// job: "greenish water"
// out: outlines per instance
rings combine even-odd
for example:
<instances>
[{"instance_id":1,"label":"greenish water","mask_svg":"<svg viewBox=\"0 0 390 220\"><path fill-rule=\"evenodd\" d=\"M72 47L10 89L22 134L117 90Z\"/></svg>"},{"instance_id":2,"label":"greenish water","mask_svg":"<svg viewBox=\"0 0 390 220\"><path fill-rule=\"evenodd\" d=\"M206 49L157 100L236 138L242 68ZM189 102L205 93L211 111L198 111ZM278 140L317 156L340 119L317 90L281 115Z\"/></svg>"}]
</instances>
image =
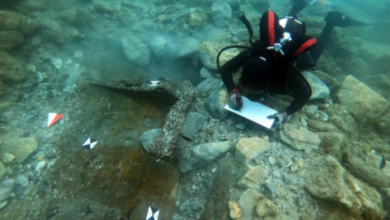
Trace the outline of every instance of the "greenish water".
<instances>
[{"instance_id":1,"label":"greenish water","mask_svg":"<svg viewBox=\"0 0 390 220\"><path fill-rule=\"evenodd\" d=\"M210 0L188 1L160 0L67 0L56 2L49 0L0 1L0 219L43 219L48 220L77 219L145 219L150 206L158 208L160 220L231 219L257 220L294 219L386 219L390 196L390 169L386 161L390 156L390 111L389 107L390 71L389 60L390 38L389 1L348 0L312 1L297 16L306 23L306 35L319 37L325 24L324 18L329 11L337 11L351 19L367 22L367 26L334 28L312 74L329 93L326 97L309 101L286 122L282 131L266 129L251 121L223 109L229 97L215 63L217 52L229 45L249 46L247 29L236 15L243 10L254 30L254 40L260 39L258 22L264 11L273 10L281 17L286 16L295 1L285 0L234 0L218 1ZM173 146L173 153L163 158L153 158L145 149L148 142L153 143L156 137L144 132L165 127L159 138L162 149ZM173 96L181 97L177 89L185 79L193 85L193 97L190 104L177 106L172 103ZM283 94L263 96L260 101L282 112L295 97ZM47 113L58 113L66 115L52 126L47 128ZM221 65L238 54L241 50L229 50L221 56ZM82 146L89 137L99 142L92 150ZM239 71L233 75L237 84L240 77ZM177 87L164 87L169 81ZM114 85L125 90L108 89ZM159 81L157 86L149 81Z\"/></svg>"}]
</instances>

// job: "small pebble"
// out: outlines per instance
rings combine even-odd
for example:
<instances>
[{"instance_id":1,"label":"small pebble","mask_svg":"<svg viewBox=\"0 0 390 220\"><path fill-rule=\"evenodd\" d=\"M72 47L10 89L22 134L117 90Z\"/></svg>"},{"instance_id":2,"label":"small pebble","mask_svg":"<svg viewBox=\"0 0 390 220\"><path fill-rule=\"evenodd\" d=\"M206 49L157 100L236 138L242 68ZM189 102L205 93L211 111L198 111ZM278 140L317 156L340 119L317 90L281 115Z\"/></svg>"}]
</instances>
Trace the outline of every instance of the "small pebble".
<instances>
[{"instance_id":1,"label":"small pebble","mask_svg":"<svg viewBox=\"0 0 390 220\"><path fill-rule=\"evenodd\" d=\"M12 162L15 157L13 154L8 153L4 153L3 156L2 160L4 164L8 164Z\"/></svg>"},{"instance_id":2,"label":"small pebble","mask_svg":"<svg viewBox=\"0 0 390 220\"><path fill-rule=\"evenodd\" d=\"M296 161L291 167L291 171L293 172L297 172L303 168L303 163L300 159L299 161Z\"/></svg>"},{"instance_id":3,"label":"small pebble","mask_svg":"<svg viewBox=\"0 0 390 220\"><path fill-rule=\"evenodd\" d=\"M275 165L276 161L275 158L274 158L270 156L269 158L268 156L268 160L271 165Z\"/></svg>"},{"instance_id":4,"label":"small pebble","mask_svg":"<svg viewBox=\"0 0 390 220\"><path fill-rule=\"evenodd\" d=\"M41 174L41 171L45 168L47 163L45 162L47 161L41 161L38 163L37 164L35 168L35 170L38 176L42 175Z\"/></svg>"}]
</instances>

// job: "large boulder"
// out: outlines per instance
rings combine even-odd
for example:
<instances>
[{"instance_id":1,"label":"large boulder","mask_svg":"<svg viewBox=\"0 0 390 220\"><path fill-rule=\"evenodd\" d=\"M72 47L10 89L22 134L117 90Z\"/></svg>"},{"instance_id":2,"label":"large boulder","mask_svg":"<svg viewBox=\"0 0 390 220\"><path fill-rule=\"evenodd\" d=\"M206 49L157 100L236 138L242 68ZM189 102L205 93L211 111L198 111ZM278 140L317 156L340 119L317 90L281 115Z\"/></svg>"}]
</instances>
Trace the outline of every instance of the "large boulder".
<instances>
[{"instance_id":1,"label":"large boulder","mask_svg":"<svg viewBox=\"0 0 390 220\"><path fill-rule=\"evenodd\" d=\"M5 200L9 197L10 197L13 192L12 189L13 191L14 184L14 180L12 179L6 179L0 182L0 201L4 201Z\"/></svg>"},{"instance_id":2,"label":"large boulder","mask_svg":"<svg viewBox=\"0 0 390 220\"><path fill-rule=\"evenodd\" d=\"M249 161L255 157L259 154L269 149L270 145L269 141L265 139L256 137L252 137L250 138L241 138L236 145L235 152L235 158L238 163L242 165L245 165L249 163Z\"/></svg>"},{"instance_id":3,"label":"large boulder","mask_svg":"<svg viewBox=\"0 0 390 220\"><path fill-rule=\"evenodd\" d=\"M247 165L247 170L246 174L241 177L237 184L237 186L244 189L248 188L252 188L258 190L260 190L260 184L263 183L268 175L268 171L266 170L261 166L253 166Z\"/></svg>"},{"instance_id":4,"label":"large boulder","mask_svg":"<svg viewBox=\"0 0 390 220\"><path fill-rule=\"evenodd\" d=\"M23 32L24 34L28 34L34 31L39 25L39 23L35 20L29 18L21 14L15 12L7 11L0 11L0 31L4 31L15 30Z\"/></svg>"},{"instance_id":5,"label":"large boulder","mask_svg":"<svg viewBox=\"0 0 390 220\"><path fill-rule=\"evenodd\" d=\"M227 89L218 89L211 93L206 99L204 103L205 108L208 110L209 114L215 118L219 119L223 119L224 118L228 115L229 111L224 108L228 102L228 94L226 90Z\"/></svg>"},{"instance_id":6,"label":"large boulder","mask_svg":"<svg viewBox=\"0 0 390 220\"><path fill-rule=\"evenodd\" d=\"M148 152L150 147L161 130L162 129L152 129L147 131L146 131L141 135L140 140L144 149Z\"/></svg>"},{"instance_id":7,"label":"large boulder","mask_svg":"<svg viewBox=\"0 0 390 220\"><path fill-rule=\"evenodd\" d=\"M227 2L219 0L212 5L211 10L213 17L214 22L218 28L219 27L224 28L229 26L230 24L231 19L232 15L232 11L230 6Z\"/></svg>"},{"instance_id":8,"label":"large boulder","mask_svg":"<svg viewBox=\"0 0 390 220\"><path fill-rule=\"evenodd\" d=\"M271 216L275 216L278 214L278 210L279 210L277 206L271 201L265 198L264 198L257 203L256 208L256 212L259 217Z\"/></svg>"},{"instance_id":9,"label":"large boulder","mask_svg":"<svg viewBox=\"0 0 390 220\"><path fill-rule=\"evenodd\" d=\"M315 197L340 204L346 212L352 215L360 215L362 219L366 219L365 216L370 216L370 219L382 219L384 215L380 194L376 190L375 188L371 187L355 178L345 171L343 167L339 164L337 160L331 156L327 156L325 157L318 157L311 160L311 164L308 165L304 179L306 190Z\"/></svg>"},{"instance_id":10,"label":"large boulder","mask_svg":"<svg viewBox=\"0 0 390 220\"><path fill-rule=\"evenodd\" d=\"M198 145L191 148L186 151L183 156L179 158L179 169L181 173L186 173L200 168L208 165L212 163L212 162L230 149L230 142L214 142L216 143L211 143Z\"/></svg>"},{"instance_id":11,"label":"large boulder","mask_svg":"<svg viewBox=\"0 0 390 220\"><path fill-rule=\"evenodd\" d=\"M349 111L353 114L356 120L362 123L369 122L376 122L379 118L379 116L383 115L389 107L389 103L381 96L351 75L349 75L344 81L340 90L337 95L342 105Z\"/></svg>"},{"instance_id":12,"label":"large boulder","mask_svg":"<svg viewBox=\"0 0 390 220\"><path fill-rule=\"evenodd\" d=\"M3 52L0 52L0 78L2 78L7 81L15 82L19 82L24 80L26 78L26 74L23 67L22 66L15 58L8 54Z\"/></svg>"},{"instance_id":13,"label":"large boulder","mask_svg":"<svg viewBox=\"0 0 390 220\"><path fill-rule=\"evenodd\" d=\"M324 99L329 97L330 93L329 89L318 77L311 73L307 71L302 71L303 76L305 77L308 82L310 86L312 91L312 96L311 94L310 100L320 99Z\"/></svg>"},{"instance_id":14,"label":"large boulder","mask_svg":"<svg viewBox=\"0 0 390 220\"><path fill-rule=\"evenodd\" d=\"M123 50L128 61L138 65L145 66L149 65L150 61L150 52L148 46L136 37L132 36L125 36L121 38L121 39Z\"/></svg>"},{"instance_id":15,"label":"large boulder","mask_svg":"<svg viewBox=\"0 0 390 220\"><path fill-rule=\"evenodd\" d=\"M264 196L254 189L247 189L240 197L238 203L242 209L242 220L252 220L252 217L253 213L258 201L263 198L264 198Z\"/></svg>"},{"instance_id":16,"label":"large boulder","mask_svg":"<svg viewBox=\"0 0 390 220\"><path fill-rule=\"evenodd\" d=\"M310 131L303 127L299 127L295 125L289 124L285 124L285 125L281 131L280 131L279 135L282 141L284 142L294 149L298 150L302 150L309 151L318 149L319 144L320 145L321 141L318 135Z\"/></svg>"},{"instance_id":17,"label":"large boulder","mask_svg":"<svg viewBox=\"0 0 390 220\"><path fill-rule=\"evenodd\" d=\"M208 96L215 88L215 87L220 85L221 83L221 81L217 79L213 78L210 78L203 81L196 86L196 92L201 95L204 96Z\"/></svg>"},{"instance_id":18,"label":"large boulder","mask_svg":"<svg viewBox=\"0 0 390 220\"><path fill-rule=\"evenodd\" d=\"M16 158L12 161L18 164L22 164L31 154L37 150L38 144L35 139L36 138L30 137L25 138L19 137L13 137L11 136L4 139L0 149L3 152L7 152L13 154Z\"/></svg>"},{"instance_id":19,"label":"large boulder","mask_svg":"<svg viewBox=\"0 0 390 220\"><path fill-rule=\"evenodd\" d=\"M24 39L23 33L19 31L0 31L0 51L10 52L11 50L22 43Z\"/></svg>"},{"instance_id":20,"label":"large boulder","mask_svg":"<svg viewBox=\"0 0 390 220\"><path fill-rule=\"evenodd\" d=\"M187 116L187 119L183 127L182 134L185 137L191 140L194 140L199 132L200 129L204 123L207 119L208 118L204 115L199 113L194 112L190 112Z\"/></svg>"},{"instance_id":21,"label":"large boulder","mask_svg":"<svg viewBox=\"0 0 390 220\"><path fill-rule=\"evenodd\" d=\"M187 38L183 41L182 42L182 46L179 47L177 52L177 56L180 58L181 57L191 56L195 54L198 50L200 46L200 41L194 38Z\"/></svg>"},{"instance_id":22,"label":"large boulder","mask_svg":"<svg viewBox=\"0 0 390 220\"><path fill-rule=\"evenodd\" d=\"M204 80L207 79L212 78L212 74L207 68L203 67L202 68L200 71L200 78Z\"/></svg>"},{"instance_id":23,"label":"large boulder","mask_svg":"<svg viewBox=\"0 0 390 220\"><path fill-rule=\"evenodd\" d=\"M217 56L221 49L222 49L226 46L222 44L215 41L206 41L201 44L199 50L199 57L203 64L206 68L212 71L216 71L218 70L217 63ZM220 67L238 54L239 54L239 50L237 49L231 49L224 51L221 55L219 61Z\"/></svg>"}]
</instances>

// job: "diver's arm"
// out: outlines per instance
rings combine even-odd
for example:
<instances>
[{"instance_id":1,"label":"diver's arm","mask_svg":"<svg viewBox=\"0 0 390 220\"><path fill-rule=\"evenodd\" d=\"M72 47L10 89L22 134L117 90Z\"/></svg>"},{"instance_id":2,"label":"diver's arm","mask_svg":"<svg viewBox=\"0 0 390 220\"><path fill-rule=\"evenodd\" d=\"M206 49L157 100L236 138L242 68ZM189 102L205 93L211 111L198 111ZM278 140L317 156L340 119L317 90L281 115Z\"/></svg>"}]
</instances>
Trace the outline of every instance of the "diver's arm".
<instances>
[{"instance_id":1,"label":"diver's arm","mask_svg":"<svg viewBox=\"0 0 390 220\"><path fill-rule=\"evenodd\" d=\"M220 72L222 79L229 93L230 92L234 89L235 85L232 74L235 71L240 67L242 66L249 60L254 57L254 51L250 50L247 50L242 52L232 59L230 60L221 67L221 72Z\"/></svg>"},{"instance_id":2,"label":"diver's arm","mask_svg":"<svg viewBox=\"0 0 390 220\"><path fill-rule=\"evenodd\" d=\"M306 80L302 79L301 76L295 76L297 77L292 89L293 89L296 96L292 103L287 108L285 111L287 114L287 116L291 116L294 113L302 108L308 101L311 96L311 89Z\"/></svg>"}]
</instances>

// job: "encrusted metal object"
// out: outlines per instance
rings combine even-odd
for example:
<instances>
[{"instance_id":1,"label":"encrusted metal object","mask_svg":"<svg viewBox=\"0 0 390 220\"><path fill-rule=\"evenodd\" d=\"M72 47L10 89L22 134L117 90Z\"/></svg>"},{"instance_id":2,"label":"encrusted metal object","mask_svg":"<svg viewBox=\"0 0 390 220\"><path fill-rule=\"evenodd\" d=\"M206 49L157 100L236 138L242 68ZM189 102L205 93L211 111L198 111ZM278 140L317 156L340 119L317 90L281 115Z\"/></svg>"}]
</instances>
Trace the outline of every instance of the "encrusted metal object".
<instances>
[{"instance_id":1,"label":"encrusted metal object","mask_svg":"<svg viewBox=\"0 0 390 220\"><path fill-rule=\"evenodd\" d=\"M178 91L176 92L176 96L180 99L172 106L170 111L166 118L163 128L157 136L154 141L149 150L150 154L157 159L170 156L175 148L181 132L184 123L186 118L187 112L192 101L194 91L192 86L189 81L184 81L181 85Z\"/></svg>"},{"instance_id":2,"label":"encrusted metal object","mask_svg":"<svg viewBox=\"0 0 390 220\"><path fill-rule=\"evenodd\" d=\"M115 82L105 81L92 82L92 84L101 86L130 95L135 97L149 100L164 104L174 104L179 99L175 94L176 88L177 88L175 84L166 78L162 78L158 80L140 83L136 83L129 81L123 81L125 80Z\"/></svg>"}]
</instances>

